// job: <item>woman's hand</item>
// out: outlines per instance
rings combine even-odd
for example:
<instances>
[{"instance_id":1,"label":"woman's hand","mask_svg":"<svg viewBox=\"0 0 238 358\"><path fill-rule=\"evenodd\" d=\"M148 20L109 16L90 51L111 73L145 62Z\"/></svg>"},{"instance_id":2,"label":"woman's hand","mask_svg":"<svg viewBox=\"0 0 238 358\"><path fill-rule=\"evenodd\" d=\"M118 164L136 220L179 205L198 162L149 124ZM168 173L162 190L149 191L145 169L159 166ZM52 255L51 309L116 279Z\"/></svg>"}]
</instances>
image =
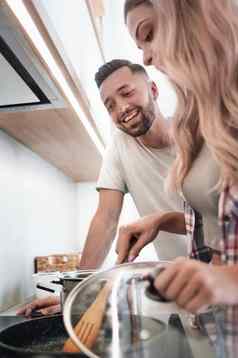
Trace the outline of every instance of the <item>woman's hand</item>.
<instances>
[{"instance_id":1,"label":"woman's hand","mask_svg":"<svg viewBox=\"0 0 238 358\"><path fill-rule=\"evenodd\" d=\"M145 246L155 239L159 231L158 213L141 218L137 221L125 226L120 227L119 232L116 251L118 255L117 263L119 264L127 260L131 262L137 257L144 246Z\"/></svg>"},{"instance_id":2,"label":"woman's hand","mask_svg":"<svg viewBox=\"0 0 238 358\"><path fill-rule=\"evenodd\" d=\"M33 300L31 303L27 304L21 308L17 311L17 315L22 315L26 317L30 317L33 311L37 310L38 311L44 315L59 313L61 310L59 299L59 297L53 296L48 296L48 297L40 299Z\"/></svg>"},{"instance_id":3,"label":"woman's hand","mask_svg":"<svg viewBox=\"0 0 238 358\"><path fill-rule=\"evenodd\" d=\"M238 270L238 265L228 266L216 266L210 265L194 260L183 258L177 258L173 263L167 266L165 270L158 275L154 283L156 289L165 297L176 302L178 306L192 313L196 313L206 308L210 305L219 304L226 304L231 305L238 304L238 282L237 278Z\"/></svg>"},{"instance_id":4,"label":"woman's hand","mask_svg":"<svg viewBox=\"0 0 238 358\"><path fill-rule=\"evenodd\" d=\"M185 234L186 230L185 229L184 214L180 212L172 212L166 213L156 212L156 213L146 216L128 225L122 226L119 231L116 251L118 255L117 264L120 264L126 261L132 262L139 254L143 247L144 247L155 239L160 231L164 231L179 234Z\"/></svg>"}]
</instances>

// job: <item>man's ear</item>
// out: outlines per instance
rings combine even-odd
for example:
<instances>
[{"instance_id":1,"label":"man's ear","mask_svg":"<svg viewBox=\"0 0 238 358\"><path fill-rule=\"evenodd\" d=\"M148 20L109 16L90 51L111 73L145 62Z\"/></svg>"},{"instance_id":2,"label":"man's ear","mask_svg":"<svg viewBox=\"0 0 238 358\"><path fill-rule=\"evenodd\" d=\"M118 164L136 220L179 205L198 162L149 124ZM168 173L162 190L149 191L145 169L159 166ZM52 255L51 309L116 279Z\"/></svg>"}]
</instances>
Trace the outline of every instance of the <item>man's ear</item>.
<instances>
[{"instance_id":1,"label":"man's ear","mask_svg":"<svg viewBox=\"0 0 238 358\"><path fill-rule=\"evenodd\" d=\"M151 81L150 84L152 93L154 100L157 100L159 93L158 87L157 86L155 82L153 81Z\"/></svg>"}]
</instances>

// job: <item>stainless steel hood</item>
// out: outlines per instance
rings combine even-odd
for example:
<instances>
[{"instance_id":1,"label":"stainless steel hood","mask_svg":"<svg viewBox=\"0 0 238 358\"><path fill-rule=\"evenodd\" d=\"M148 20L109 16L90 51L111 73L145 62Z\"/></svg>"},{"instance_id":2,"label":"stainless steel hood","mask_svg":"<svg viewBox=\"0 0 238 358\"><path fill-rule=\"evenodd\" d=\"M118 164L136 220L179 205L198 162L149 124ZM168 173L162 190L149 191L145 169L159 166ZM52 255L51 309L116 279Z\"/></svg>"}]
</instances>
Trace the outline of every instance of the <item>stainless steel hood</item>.
<instances>
[{"instance_id":1,"label":"stainless steel hood","mask_svg":"<svg viewBox=\"0 0 238 358\"><path fill-rule=\"evenodd\" d=\"M18 24L13 20L8 8L4 5L0 5L0 76L1 80L0 93L0 111L30 111L40 109L59 108L66 107L63 98L43 67L37 57L29 46L20 29Z\"/></svg>"}]
</instances>

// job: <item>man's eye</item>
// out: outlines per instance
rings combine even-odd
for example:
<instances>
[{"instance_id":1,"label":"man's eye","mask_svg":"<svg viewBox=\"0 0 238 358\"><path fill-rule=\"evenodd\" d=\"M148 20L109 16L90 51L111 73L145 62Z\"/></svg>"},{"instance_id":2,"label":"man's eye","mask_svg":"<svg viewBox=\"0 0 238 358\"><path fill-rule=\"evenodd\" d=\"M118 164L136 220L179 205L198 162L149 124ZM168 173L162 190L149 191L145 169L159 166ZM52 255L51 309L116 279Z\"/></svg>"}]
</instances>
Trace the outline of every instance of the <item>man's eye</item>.
<instances>
[{"instance_id":1,"label":"man's eye","mask_svg":"<svg viewBox=\"0 0 238 358\"><path fill-rule=\"evenodd\" d=\"M125 92L123 95L127 97L131 96L133 93L133 91L129 91L131 92Z\"/></svg>"},{"instance_id":2,"label":"man's eye","mask_svg":"<svg viewBox=\"0 0 238 358\"><path fill-rule=\"evenodd\" d=\"M113 105L111 104L112 105L108 105L107 108L108 112L112 112L113 110Z\"/></svg>"}]
</instances>

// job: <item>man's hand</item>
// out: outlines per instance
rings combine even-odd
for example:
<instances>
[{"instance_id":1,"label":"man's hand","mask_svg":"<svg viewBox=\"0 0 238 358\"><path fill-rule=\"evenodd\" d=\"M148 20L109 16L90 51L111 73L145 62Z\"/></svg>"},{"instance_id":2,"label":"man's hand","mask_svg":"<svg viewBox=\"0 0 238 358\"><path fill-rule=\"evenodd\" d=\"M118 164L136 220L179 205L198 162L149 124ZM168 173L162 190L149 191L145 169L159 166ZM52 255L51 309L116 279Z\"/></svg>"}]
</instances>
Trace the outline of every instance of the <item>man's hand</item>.
<instances>
[{"instance_id":1,"label":"man's hand","mask_svg":"<svg viewBox=\"0 0 238 358\"><path fill-rule=\"evenodd\" d=\"M36 310L43 314L44 315L54 314L60 312L61 309L60 304L59 298L55 296L50 296L41 299L37 299L28 304L27 304L17 311L17 315L22 315L26 317L30 317L32 313L32 311Z\"/></svg>"},{"instance_id":2,"label":"man's hand","mask_svg":"<svg viewBox=\"0 0 238 358\"><path fill-rule=\"evenodd\" d=\"M216 266L210 265L193 260L184 258L177 258L172 264L167 266L164 271L159 274L155 280L155 288L165 297L176 302L178 306L192 313L197 313L210 305L219 304L238 304L238 286L237 275L238 267L237 265L229 266Z\"/></svg>"},{"instance_id":3,"label":"man's hand","mask_svg":"<svg viewBox=\"0 0 238 358\"><path fill-rule=\"evenodd\" d=\"M120 264L126 261L132 262L139 254L143 247L153 241L156 237L159 231L159 217L158 213L149 215L142 218L135 222L125 226L122 226L119 230L119 234L117 242L117 246L116 251L118 255L117 264Z\"/></svg>"}]
</instances>

